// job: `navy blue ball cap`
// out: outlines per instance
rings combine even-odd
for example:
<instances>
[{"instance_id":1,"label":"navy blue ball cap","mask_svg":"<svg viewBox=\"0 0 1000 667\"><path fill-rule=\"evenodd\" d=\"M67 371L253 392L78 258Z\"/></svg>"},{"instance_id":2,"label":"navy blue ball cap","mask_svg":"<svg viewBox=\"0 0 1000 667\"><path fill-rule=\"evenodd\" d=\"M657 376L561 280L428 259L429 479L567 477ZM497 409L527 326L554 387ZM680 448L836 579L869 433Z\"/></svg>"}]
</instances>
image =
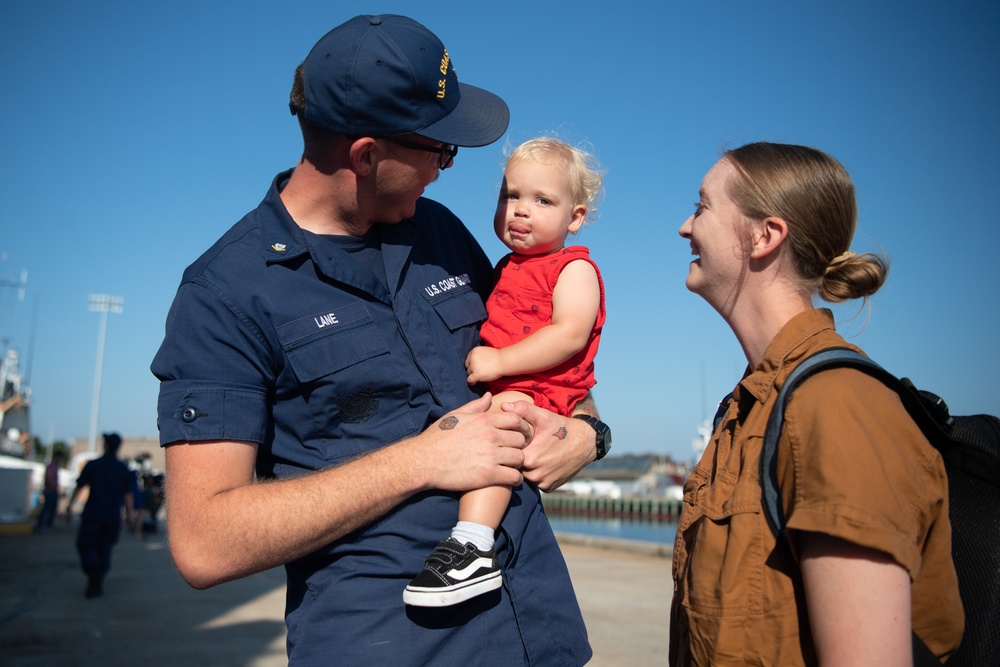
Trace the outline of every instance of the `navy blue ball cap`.
<instances>
[{"instance_id":1,"label":"navy blue ball cap","mask_svg":"<svg viewBox=\"0 0 1000 667\"><path fill-rule=\"evenodd\" d=\"M470 85L459 83L450 56L440 40L424 26L409 18L396 15L362 15L354 18L330 31L314 46L303 63L305 109L303 113L306 120L329 131L347 135L380 137L418 134L443 143L466 147L484 146L498 140L507 129L510 114L506 103L497 95Z\"/></svg>"}]
</instances>

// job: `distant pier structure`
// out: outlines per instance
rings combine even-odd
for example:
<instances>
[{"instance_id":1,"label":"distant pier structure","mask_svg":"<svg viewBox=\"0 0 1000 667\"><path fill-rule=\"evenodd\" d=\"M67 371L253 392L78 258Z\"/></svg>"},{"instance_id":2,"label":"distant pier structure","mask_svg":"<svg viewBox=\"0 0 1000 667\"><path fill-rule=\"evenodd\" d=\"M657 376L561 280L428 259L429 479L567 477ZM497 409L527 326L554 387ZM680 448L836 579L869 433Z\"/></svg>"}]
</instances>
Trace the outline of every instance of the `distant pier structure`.
<instances>
[{"instance_id":1,"label":"distant pier structure","mask_svg":"<svg viewBox=\"0 0 1000 667\"><path fill-rule=\"evenodd\" d=\"M653 455L624 455L595 461L583 469L575 479L565 484L559 491L541 496L547 513L554 517L569 517L606 518L656 522L677 522L682 506L682 486L689 471L686 465L674 463L669 457Z\"/></svg>"},{"instance_id":2,"label":"distant pier structure","mask_svg":"<svg viewBox=\"0 0 1000 667\"><path fill-rule=\"evenodd\" d=\"M670 498L629 497L613 498L563 494L543 494L543 505L547 514L554 517L578 517L623 519L637 521L660 522L674 523L679 519L683 501Z\"/></svg>"}]
</instances>

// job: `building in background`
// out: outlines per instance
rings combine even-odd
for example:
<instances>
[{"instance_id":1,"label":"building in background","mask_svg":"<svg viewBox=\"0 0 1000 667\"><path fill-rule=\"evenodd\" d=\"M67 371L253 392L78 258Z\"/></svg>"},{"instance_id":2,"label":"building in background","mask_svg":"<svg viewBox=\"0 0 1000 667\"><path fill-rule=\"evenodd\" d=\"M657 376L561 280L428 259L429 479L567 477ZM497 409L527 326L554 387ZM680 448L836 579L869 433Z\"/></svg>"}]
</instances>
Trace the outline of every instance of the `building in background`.
<instances>
[{"instance_id":1,"label":"building in background","mask_svg":"<svg viewBox=\"0 0 1000 667\"><path fill-rule=\"evenodd\" d=\"M128 463L133 470L142 467L146 472L162 473L165 469L165 457L164 450L160 446L158 436L151 437L141 436L128 436L122 435L122 443L118 453L118 458ZM70 445L69 459L70 463L69 468L74 474L78 473L84 463L91 458L95 458L103 454L103 445L98 442L98 451L88 454L88 437L74 438ZM141 460L141 464L136 463Z\"/></svg>"}]
</instances>

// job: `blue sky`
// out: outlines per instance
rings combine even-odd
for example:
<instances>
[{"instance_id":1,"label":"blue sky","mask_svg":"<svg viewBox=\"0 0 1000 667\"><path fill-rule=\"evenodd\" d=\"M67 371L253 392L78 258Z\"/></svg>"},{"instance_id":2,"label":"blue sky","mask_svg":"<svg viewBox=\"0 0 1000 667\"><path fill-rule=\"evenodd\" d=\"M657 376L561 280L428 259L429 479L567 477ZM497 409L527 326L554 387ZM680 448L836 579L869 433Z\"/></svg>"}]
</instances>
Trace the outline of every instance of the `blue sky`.
<instances>
[{"instance_id":1,"label":"blue sky","mask_svg":"<svg viewBox=\"0 0 1000 667\"><path fill-rule=\"evenodd\" d=\"M609 317L597 362L599 408L614 431L616 453L658 452L689 459L698 424L738 379L746 362L724 321L683 285L691 250L675 232L693 208L701 178L725 148L760 139L814 145L840 158L855 179L861 216L854 250L884 249L893 261L888 283L874 298L869 320L853 306L834 308L842 331L888 368L946 397L955 413L1000 412L996 381L1000 367L998 308L1000 221L995 195L1000 178L1000 4L990 1L884 3L856 0L834 2L673 2L553 3L283 2L63 2L3 2L0 20L0 279L9 283L29 272L23 302L14 288L0 288L0 340L20 352L33 389L33 432L45 441L88 436L100 316L87 308L91 292L123 296L124 313L109 315L98 429L154 437L157 384L147 368L162 338L164 319L184 268L262 198L274 174L297 161L301 140L286 103L293 70L323 33L357 13L404 13L440 35L462 80L501 94L511 108L511 125L504 139L490 147L465 150L427 194L449 206L468 224L494 261L506 251L491 230L503 145L544 133L591 143L608 173L602 217L575 240L590 247L606 281Z\"/></svg>"}]
</instances>

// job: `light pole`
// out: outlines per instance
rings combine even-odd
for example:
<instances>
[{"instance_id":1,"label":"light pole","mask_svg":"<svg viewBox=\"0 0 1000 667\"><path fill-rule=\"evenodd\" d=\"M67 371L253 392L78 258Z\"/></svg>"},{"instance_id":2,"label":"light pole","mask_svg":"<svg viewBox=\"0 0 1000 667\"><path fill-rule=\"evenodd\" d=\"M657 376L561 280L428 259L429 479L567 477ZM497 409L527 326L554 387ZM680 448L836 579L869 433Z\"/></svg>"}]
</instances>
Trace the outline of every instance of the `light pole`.
<instances>
[{"instance_id":1,"label":"light pole","mask_svg":"<svg viewBox=\"0 0 1000 667\"><path fill-rule=\"evenodd\" d=\"M112 296L104 294L90 294L88 310L100 312L100 320L93 394L89 437L88 442L88 452L92 454L96 452L97 421L99 409L103 362L108 313L122 313L124 297Z\"/></svg>"}]
</instances>

